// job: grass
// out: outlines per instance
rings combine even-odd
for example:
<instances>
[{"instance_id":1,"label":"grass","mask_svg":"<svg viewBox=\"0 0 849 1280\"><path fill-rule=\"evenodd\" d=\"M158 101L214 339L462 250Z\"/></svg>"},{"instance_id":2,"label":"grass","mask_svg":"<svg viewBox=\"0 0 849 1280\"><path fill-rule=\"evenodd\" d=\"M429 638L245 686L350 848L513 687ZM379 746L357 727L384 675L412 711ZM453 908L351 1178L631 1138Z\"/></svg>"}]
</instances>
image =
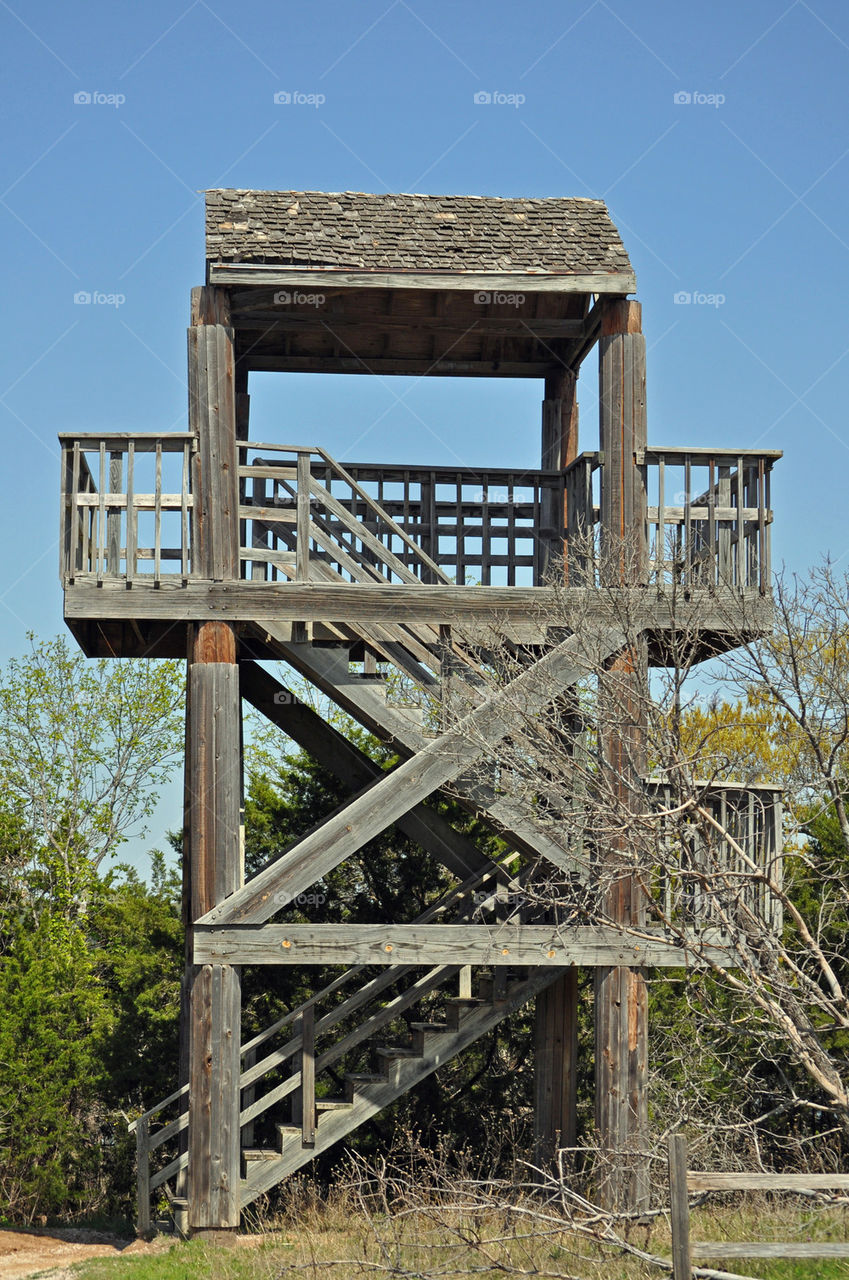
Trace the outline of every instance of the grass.
<instances>
[{"instance_id":1,"label":"grass","mask_svg":"<svg viewBox=\"0 0 849 1280\"><path fill-rule=\"evenodd\" d=\"M362 1280L366 1277L437 1277L441 1280L505 1280L527 1278L579 1277L584 1280L664 1280L669 1273L614 1248L600 1247L558 1227L541 1229L531 1221L504 1211L461 1217L448 1209L368 1216L343 1204L307 1207L276 1230L272 1226L232 1247L211 1246L201 1241L173 1242L160 1237L154 1253L88 1261L74 1267L75 1280L284 1280ZM721 1202L693 1212L693 1238L719 1240L789 1239L804 1240L845 1240L849 1234L849 1219L842 1212L799 1210L798 1205L782 1206L763 1198L732 1207ZM712 1264L718 1268L766 1280L848 1280L849 1260L740 1260ZM651 1227L633 1228L630 1243L651 1253L669 1258L670 1243L667 1225L661 1218Z\"/></svg>"}]
</instances>

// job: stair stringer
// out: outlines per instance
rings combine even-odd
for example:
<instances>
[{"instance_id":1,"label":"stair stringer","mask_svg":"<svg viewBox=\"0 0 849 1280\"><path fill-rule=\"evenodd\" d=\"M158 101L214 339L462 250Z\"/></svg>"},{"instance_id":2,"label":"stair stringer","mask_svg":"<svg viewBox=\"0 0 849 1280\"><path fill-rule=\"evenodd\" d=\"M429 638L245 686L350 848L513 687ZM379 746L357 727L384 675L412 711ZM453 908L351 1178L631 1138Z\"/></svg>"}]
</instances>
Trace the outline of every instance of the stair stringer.
<instances>
[{"instance_id":1,"label":"stair stringer","mask_svg":"<svg viewBox=\"0 0 849 1280\"><path fill-rule=\"evenodd\" d=\"M455 1057L538 994L562 975L562 968L538 970L509 990L505 999L486 1003L462 1016L458 1031L444 1030L425 1033L423 1052L420 1056L399 1058L389 1069L388 1078L358 1088L351 1109L326 1112L319 1117L314 1147L304 1147L296 1133L286 1138L279 1157L258 1162L241 1182L241 1209L338 1142Z\"/></svg>"}]
</instances>

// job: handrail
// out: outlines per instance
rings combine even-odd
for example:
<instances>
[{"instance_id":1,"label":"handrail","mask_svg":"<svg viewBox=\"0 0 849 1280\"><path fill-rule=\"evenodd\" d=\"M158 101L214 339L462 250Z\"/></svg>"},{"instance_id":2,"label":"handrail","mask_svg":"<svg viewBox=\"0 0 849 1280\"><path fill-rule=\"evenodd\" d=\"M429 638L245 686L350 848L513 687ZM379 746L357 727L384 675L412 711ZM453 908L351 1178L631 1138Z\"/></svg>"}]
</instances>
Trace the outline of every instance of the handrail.
<instances>
[{"instance_id":1,"label":"handrail","mask_svg":"<svg viewBox=\"0 0 849 1280\"><path fill-rule=\"evenodd\" d=\"M317 1021L316 1034L327 1031L387 988L399 982L417 967L412 965L386 969ZM515 888L519 884L510 873L507 864L515 862L519 855L515 851L470 876L444 894L413 922L427 923L500 873L508 875L508 888ZM304 1011L311 1008L370 967L363 964L352 967L241 1047L241 1054L245 1055L303 1016ZM300 1048L300 1039L296 1035L287 1044L240 1073L239 1089L247 1087L291 1057ZM140 1122L149 1120L188 1093L187 1084L173 1092L128 1124L128 1132L134 1132ZM148 1150L153 1150L186 1127L188 1119L184 1114L149 1138ZM251 1119L265 1110L260 1099L249 1108Z\"/></svg>"}]
</instances>

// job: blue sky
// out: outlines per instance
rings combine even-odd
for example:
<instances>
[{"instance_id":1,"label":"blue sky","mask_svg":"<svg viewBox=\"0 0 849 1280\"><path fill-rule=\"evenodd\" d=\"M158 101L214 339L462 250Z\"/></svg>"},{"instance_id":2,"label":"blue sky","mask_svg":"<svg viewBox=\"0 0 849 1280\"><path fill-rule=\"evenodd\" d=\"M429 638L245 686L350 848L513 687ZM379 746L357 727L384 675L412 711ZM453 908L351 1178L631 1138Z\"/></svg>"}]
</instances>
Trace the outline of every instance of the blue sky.
<instances>
[{"instance_id":1,"label":"blue sky","mask_svg":"<svg viewBox=\"0 0 849 1280\"><path fill-rule=\"evenodd\" d=\"M22 651L29 628L45 636L62 629L58 568L58 430L179 429L186 423L185 338L190 288L204 279L202 189L212 187L438 192L520 196L586 195L606 199L636 269L648 342L649 443L779 448L786 452L773 484L775 558L801 571L823 553L849 556L846 516L849 238L849 8L835 0L684 1L566 0L354 0L257 0L132 4L0 2L4 63L0 210L4 239L3 364L0 391L5 456L0 579L0 659ZM523 382L265 376L252 383L254 436L316 442L344 459L533 465L538 461L540 387ZM582 444L592 449L597 441L595 363L591 357L581 386ZM113 296L117 304L75 305L79 290ZM675 303L679 291L714 301ZM314 101L274 103L280 92Z\"/></svg>"}]
</instances>

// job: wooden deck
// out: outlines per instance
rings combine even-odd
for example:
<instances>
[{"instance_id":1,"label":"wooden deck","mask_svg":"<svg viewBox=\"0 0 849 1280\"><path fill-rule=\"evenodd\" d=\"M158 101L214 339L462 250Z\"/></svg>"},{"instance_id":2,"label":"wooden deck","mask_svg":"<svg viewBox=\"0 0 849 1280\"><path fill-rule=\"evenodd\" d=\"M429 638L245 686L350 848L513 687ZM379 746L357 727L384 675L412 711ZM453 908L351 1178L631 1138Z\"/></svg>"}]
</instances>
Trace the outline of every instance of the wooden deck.
<instances>
[{"instance_id":1,"label":"wooden deck","mask_svg":"<svg viewBox=\"0 0 849 1280\"><path fill-rule=\"evenodd\" d=\"M582 454L565 472L340 464L315 447L263 444L239 445L239 579L224 584L201 576L195 553L197 522L194 488L198 443L191 433L62 436L62 570L66 619L87 653L184 655L184 623L224 618L237 623L268 619L307 626L313 640L345 643L345 620L375 621L389 614L436 625L512 626L517 643L542 644L547 630L607 609L645 619L655 662L664 662L663 633L672 626L698 629L704 656L770 626L770 474L777 452L648 449L642 462L647 557L641 584L630 602L597 591L603 577L598 454ZM675 592L675 618L665 604Z\"/></svg>"}]
</instances>

